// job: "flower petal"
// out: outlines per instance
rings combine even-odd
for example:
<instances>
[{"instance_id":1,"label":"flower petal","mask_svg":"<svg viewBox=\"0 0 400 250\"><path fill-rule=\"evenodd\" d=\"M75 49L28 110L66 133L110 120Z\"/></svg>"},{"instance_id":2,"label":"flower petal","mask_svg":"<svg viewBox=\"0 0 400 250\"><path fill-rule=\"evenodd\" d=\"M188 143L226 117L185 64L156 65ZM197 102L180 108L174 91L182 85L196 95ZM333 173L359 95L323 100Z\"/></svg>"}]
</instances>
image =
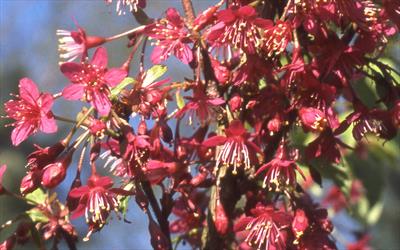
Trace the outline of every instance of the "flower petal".
<instances>
[{"instance_id":1,"label":"flower petal","mask_svg":"<svg viewBox=\"0 0 400 250\"><path fill-rule=\"evenodd\" d=\"M97 48L93 56L91 63L93 65L95 65L101 68L106 68L108 63L108 58L107 51L104 47L101 47Z\"/></svg>"},{"instance_id":2,"label":"flower petal","mask_svg":"<svg viewBox=\"0 0 400 250\"><path fill-rule=\"evenodd\" d=\"M110 111L111 107L111 103L108 97L105 93L97 91L96 91L94 92L93 93L93 99L91 102L91 103L96 109L99 113L99 114L103 116L108 115L108 114Z\"/></svg>"},{"instance_id":3,"label":"flower petal","mask_svg":"<svg viewBox=\"0 0 400 250\"><path fill-rule=\"evenodd\" d=\"M72 84L64 88L64 89L62 93L63 97L68 100L78 100L82 98L84 94L84 88L85 88L83 84Z\"/></svg>"},{"instance_id":4,"label":"flower petal","mask_svg":"<svg viewBox=\"0 0 400 250\"><path fill-rule=\"evenodd\" d=\"M89 193L90 190L88 186L82 186L80 187L74 188L70 191L68 195L73 198L79 198L83 196L88 193Z\"/></svg>"},{"instance_id":5,"label":"flower petal","mask_svg":"<svg viewBox=\"0 0 400 250\"><path fill-rule=\"evenodd\" d=\"M42 112L47 113L52 110L51 109L53 104L53 96L51 94L47 93L43 93L39 98L37 101L38 106L39 105Z\"/></svg>"},{"instance_id":6,"label":"flower petal","mask_svg":"<svg viewBox=\"0 0 400 250\"><path fill-rule=\"evenodd\" d=\"M151 56L151 60L153 64L158 64L164 61L168 58L167 52L166 54L165 51L165 49L163 49L159 46L155 46L153 50ZM167 56L163 56L166 55L167 55Z\"/></svg>"},{"instance_id":7,"label":"flower petal","mask_svg":"<svg viewBox=\"0 0 400 250\"><path fill-rule=\"evenodd\" d=\"M38 87L36 85L31 79L28 78L24 78L20 80L19 85L19 92L21 99L22 99L33 105L36 105L36 100L39 98L40 94Z\"/></svg>"},{"instance_id":8,"label":"flower petal","mask_svg":"<svg viewBox=\"0 0 400 250\"><path fill-rule=\"evenodd\" d=\"M116 68L112 68L107 71L104 76L105 81L108 83L108 86L114 87L118 85L127 75L127 73L125 70Z\"/></svg>"},{"instance_id":9,"label":"flower petal","mask_svg":"<svg viewBox=\"0 0 400 250\"><path fill-rule=\"evenodd\" d=\"M16 126L13 130L11 136L12 143L14 146L18 146L21 142L27 139L30 135L34 133L35 129L34 125L28 122L26 122Z\"/></svg>"},{"instance_id":10,"label":"flower petal","mask_svg":"<svg viewBox=\"0 0 400 250\"><path fill-rule=\"evenodd\" d=\"M45 133L55 133L57 130L57 125L55 120L51 112L47 114L48 115L42 116L40 126L40 130Z\"/></svg>"},{"instance_id":11,"label":"flower petal","mask_svg":"<svg viewBox=\"0 0 400 250\"><path fill-rule=\"evenodd\" d=\"M176 47L176 51L175 56L181 61L185 64L189 64L193 59L193 55L192 51L188 45L182 44L181 45L181 46Z\"/></svg>"},{"instance_id":12,"label":"flower petal","mask_svg":"<svg viewBox=\"0 0 400 250\"><path fill-rule=\"evenodd\" d=\"M224 144L226 142L227 138L224 136L214 136L209 138L202 143L203 146L208 147L212 147Z\"/></svg>"},{"instance_id":13,"label":"flower petal","mask_svg":"<svg viewBox=\"0 0 400 250\"><path fill-rule=\"evenodd\" d=\"M78 76L82 75L82 72L83 68L81 64L79 64L71 62L66 62L68 63L63 63L60 67L61 72L72 82L76 82L76 77L78 74Z\"/></svg>"}]
</instances>

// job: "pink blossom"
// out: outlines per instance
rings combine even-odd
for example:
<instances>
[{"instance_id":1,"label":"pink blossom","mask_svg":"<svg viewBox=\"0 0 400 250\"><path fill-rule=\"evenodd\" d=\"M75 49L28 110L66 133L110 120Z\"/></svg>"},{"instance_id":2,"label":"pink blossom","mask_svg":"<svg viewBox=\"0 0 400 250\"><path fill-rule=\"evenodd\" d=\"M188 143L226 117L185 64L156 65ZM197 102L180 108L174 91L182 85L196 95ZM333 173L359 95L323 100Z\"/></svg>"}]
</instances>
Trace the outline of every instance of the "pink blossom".
<instances>
[{"instance_id":1,"label":"pink blossom","mask_svg":"<svg viewBox=\"0 0 400 250\"><path fill-rule=\"evenodd\" d=\"M9 125L14 126L14 130L12 132L11 139L14 146L18 146L23 141L27 139L31 135L35 133L39 130L45 133L53 133L57 131L57 126L51 110L53 103L53 96L48 93L40 93L35 83L30 78L24 78L20 80L19 87L19 95L15 96L17 100L11 100L5 103L5 110L8 117L17 121Z\"/></svg>"},{"instance_id":2,"label":"pink blossom","mask_svg":"<svg viewBox=\"0 0 400 250\"><path fill-rule=\"evenodd\" d=\"M127 72L124 70L116 68L107 69L108 58L106 49L100 46L95 52L90 63L88 62L83 62L80 64L69 62L62 64L60 68L62 72L72 83L64 89L62 94L66 100L75 100L82 99L92 104L101 115L106 115L110 112L111 106L111 102L109 98L110 88L117 85L127 76Z\"/></svg>"}]
</instances>

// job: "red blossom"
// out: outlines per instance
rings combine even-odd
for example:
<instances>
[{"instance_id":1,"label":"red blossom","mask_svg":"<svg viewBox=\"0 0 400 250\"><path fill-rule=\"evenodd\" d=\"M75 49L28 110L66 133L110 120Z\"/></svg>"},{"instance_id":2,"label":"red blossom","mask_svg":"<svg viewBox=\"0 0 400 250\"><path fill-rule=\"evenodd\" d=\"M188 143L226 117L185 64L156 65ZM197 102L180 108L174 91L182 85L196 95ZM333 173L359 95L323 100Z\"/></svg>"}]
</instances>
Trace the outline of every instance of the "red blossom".
<instances>
[{"instance_id":1,"label":"red blossom","mask_svg":"<svg viewBox=\"0 0 400 250\"><path fill-rule=\"evenodd\" d=\"M282 53L286 48L288 44L292 39L292 26L290 22L288 21L284 21L278 20L276 24L272 27L266 29L264 34L266 38L264 48L269 56L276 54L276 55Z\"/></svg>"},{"instance_id":2,"label":"red blossom","mask_svg":"<svg viewBox=\"0 0 400 250\"><path fill-rule=\"evenodd\" d=\"M270 206L264 206L259 204L251 210L251 216L239 218L234 227L234 231L243 235L244 240L249 246L267 250L273 249L280 250L286 249L287 235L287 230L290 226L291 216L282 211L276 210Z\"/></svg>"},{"instance_id":3,"label":"red blossom","mask_svg":"<svg viewBox=\"0 0 400 250\"><path fill-rule=\"evenodd\" d=\"M18 146L23 141L27 139L31 135L35 133L39 130L45 133L53 133L57 131L57 125L51 111L53 103L53 98L51 94L45 93L40 93L35 83L30 78L24 78L20 80L19 87L19 95L16 96L17 100L11 100L5 103L5 110L9 118L16 120L15 122L11 124L14 128L11 135L11 139L14 146Z\"/></svg>"},{"instance_id":4,"label":"red blossom","mask_svg":"<svg viewBox=\"0 0 400 250\"><path fill-rule=\"evenodd\" d=\"M83 62L80 64L69 62L62 64L60 68L63 74L70 80L72 84L64 88L62 95L66 100L77 100L82 99L92 104L101 115L106 115L110 112L111 106L111 102L109 98L110 88L114 87L122 81L126 77L127 73L125 70L115 68L107 69L108 58L106 49L100 46L95 52L91 61L90 62Z\"/></svg>"},{"instance_id":5,"label":"red blossom","mask_svg":"<svg viewBox=\"0 0 400 250\"><path fill-rule=\"evenodd\" d=\"M264 178L263 187L267 187L271 190L278 191L282 191L289 187L294 189L297 183L296 178L296 171L305 179L304 173L302 171L297 165L295 161L297 156L291 156L287 150L284 144L280 144L274 158L269 162L260 167L255 174L257 175L266 170L267 170ZM293 153L297 155L299 153L295 152Z\"/></svg>"},{"instance_id":6,"label":"red blossom","mask_svg":"<svg viewBox=\"0 0 400 250\"><path fill-rule=\"evenodd\" d=\"M166 18L161 20L157 21L153 24L148 25L145 29L145 33L149 35L151 38L156 40L155 47L152 52L151 59L154 64L157 64L161 62L166 60L172 54L176 56L179 60L188 65L193 59L193 54L191 49L188 44L192 42L189 33L186 28L183 20L176 9L170 7L166 12Z\"/></svg>"},{"instance_id":7,"label":"red blossom","mask_svg":"<svg viewBox=\"0 0 400 250\"><path fill-rule=\"evenodd\" d=\"M255 9L250 6L245 6L241 7L232 7L228 9L219 11L217 14L217 19L216 24L209 29L207 35L207 39L211 44L211 48L216 49L222 48L230 50L238 50L250 54L255 54L264 41L262 29L267 29L273 25L271 20L259 18Z\"/></svg>"},{"instance_id":8,"label":"red blossom","mask_svg":"<svg viewBox=\"0 0 400 250\"><path fill-rule=\"evenodd\" d=\"M233 166L233 174L237 173L237 168L242 166L246 169L250 169L252 162L255 163L256 159L256 153L260 152L260 148L250 140L250 135L243 126L239 120L233 120L225 131L226 136L221 136L217 135L210 138L204 141L202 145L206 147L212 147L220 145L223 145L221 150L217 157L216 162L217 167L221 164L225 164L229 166Z\"/></svg>"},{"instance_id":9,"label":"red blossom","mask_svg":"<svg viewBox=\"0 0 400 250\"><path fill-rule=\"evenodd\" d=\"M69 194L70 197L79 199L79 206L73 211L72 218L77 218L85 214L86 220L90 227L88 237L94 231L101 229L105 223L111 211L118 211L119 206L119 202L117 199L117 194L127 194L127 192L121 189L116 188L112 188L113 182L111 178L107 176L100 176L96 174L92 174L85 186L77 187L72 189Z\"/></svg>"},{"instance_id":10,"label":"red blossom","mask_svg":"<svg viewBox=\"0 0 400 250\"><path fill-rule=\"evenodd\" d=\"M313 108L301 108L299 111L299 116L302 122L303 127L308 130L310 130L314 132L319 132L325 129L325 127L327 124L327 120L324 113L321 111L317 109Z\"/></svg>"},{"instance_id":11,"label":"red blossom","mask_svg":"<svg viewBox=\"0 0 400 250\"><path fill-rule=\"evenodd\" d=\"M186 97L189 101L183 108L176 113L176 117L182 117L185 113L189 113L191 111L195 113L201 124L203 126L213 120L216 116L216 109L221 105L226 102L221 98L213 98L206 95L203 89L203 87L199 86L193 90L193 97Z\"/></svg>"}]
</instances>

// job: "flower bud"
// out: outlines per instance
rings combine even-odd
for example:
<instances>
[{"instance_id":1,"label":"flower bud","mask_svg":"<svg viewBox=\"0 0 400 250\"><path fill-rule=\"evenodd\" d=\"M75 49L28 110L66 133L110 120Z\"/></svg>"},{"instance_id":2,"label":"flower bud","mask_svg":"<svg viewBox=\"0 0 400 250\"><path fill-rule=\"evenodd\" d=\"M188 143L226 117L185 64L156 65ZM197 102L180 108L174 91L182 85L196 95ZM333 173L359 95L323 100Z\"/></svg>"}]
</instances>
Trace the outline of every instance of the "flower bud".
<instances>
[{"instance_id":1,"label":"flower bud","mask_svg":"<svg viewBox=\"0 0 400 250\"><path fill-rule=\"evenodd\" d=\"M215 212L215 219L214 223L217 231L220 235L224 235L227 233L229 222L223 206L222 204L218 199L217 202Z\"/></svg>"},{"instance_id":2,"label":"flower bud","mask_svg":"<svg viewBox=\"0 0 400 250\"><path fill-rule=\"evenodd\" d=\"M301 237L304 233L304 231L308 228L309 224L308 219L305 213L302 209L296 209L295 215L294 219L292 223L292 230L294 234L297 239Z\"/></svg>"},{"instance_id":3,"label":"flower bud","mask_svg":"<svg viewBox=\"0 0 400 250\"><path fill-rule=\"evenodd\" d=\"M36 168L42 169L47 165L55 161L59 154L61 154L63 150L64 150L66 145L65 142L61 141L49 147L43 148L37 145L34 145L37 150L33 152L27 157L28 165L34 167L38 167Z\"/></svg>"},{"instance_id":4,"label":"flower bud","mask_svg":"<svg viewBox=\"0 0 400 250\"><path fill-rule=\"evenodd\" d=\"M57 162L48 165L44 168L42 178L41 184L45 187L48 188L53 188L60 184L64 179L65 178L67 169L72 159L73 151L71 151L61 160Z\"/></svg>"},{"instance_id":5,"label":"flower bud","mask_svg":"<svg viewBox=\"0 0 400 250\"><path fill-rule=\"evenodd\" d=\"M279 132L281 128L282 124L282 120L278 117L276 117L272 119L268 122L267 127L269 131L271 136L275 133Z\"/></svg>"},{"instance_id":6,"label":"flower bud","mask_svg":"<svg viewBox=\"0 0 400 250\"><path fill-rule=\"evenodd\" d=\"M21 181L20 187L20 191L22 195L25 195L32 192L37 189L40 183L41 173L41 171L29 171L26 176L25 175Z\"/></svg>"},{"instance_id":7,"label":"flower bud","mask_svg":"<svg viewBox=\"0 0 400 250\"><path fill-rule=\"evenodd\" d=\"M106 129L106 124L102 121L97 119L93 119L91 122L90 127L89 125L89 130L92 135L97 136L99 137L103 135Z\"/></svg>"},{"instance_id":8,"label":"flower bud","mask_svg":"<svg viewBox=\"0 0 400 250\"><path fill-rule=\"evenodd\" d=\"M299 112L299 116L305 130L309 130L315 132L319 132L324 130L327 124L327 120L324 113L321 111L317 109L313 108L309 107L311 108L301 108Z\"/></svg>"},{"instance_id":9,"label":"flower bud","mask_svg":"<svg viewBox=\"0 0 400 250\"><path fill-rule=\"evenodd\" d=\"M230 108L232 112L239 110L241 107L243 100L238 94L235 94L229 101L228 103Z\"/></svg>"},{"instance_id":10,"label":"flower bud","mask_svg":"<svg viewBox=\"0 0 400 250\"><path fill-rule=\"evenodd\" d=\"M141 120L138 126L138 135L145 135L147 132L147 126L145 121L143 120Z\"/></svg>"}]
</instances>

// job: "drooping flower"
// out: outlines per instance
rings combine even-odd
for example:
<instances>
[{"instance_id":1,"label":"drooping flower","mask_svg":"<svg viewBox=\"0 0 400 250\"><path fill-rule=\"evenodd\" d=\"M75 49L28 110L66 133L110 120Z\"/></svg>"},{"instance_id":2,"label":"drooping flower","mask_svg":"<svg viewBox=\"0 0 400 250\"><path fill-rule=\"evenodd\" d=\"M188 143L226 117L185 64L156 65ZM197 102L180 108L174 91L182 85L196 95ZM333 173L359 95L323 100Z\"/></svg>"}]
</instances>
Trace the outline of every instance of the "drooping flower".
<instances>
[{"instance_id":1,"label":"drooping flower","mask_svg":"<svg viewBox=\"0 0 400 250\"><path fill-rule=\"evenodd\" d=\"M30 78L24 78L20 80L19 87L19 95L16 96L17 100L10 100L5 103L5 112L7 113L7 117L17 120L11 124L14 128L11 135L11 139L14 146L18 146L23 141L27 139L31 135L35 133L39 130L45 133L53 133L57 131L57 126L51 110L53 103L53 96L48 93L40 93L35 83Z\"/></svg>"},{"instance_id":2,"label":"drooping flower","mask_svg":"<svg viewBox=\"0 0 400 250\"><path fill-rule=\"evenodd\" d=\"M278 250L282 250L286 249L286 244L288 236L287 230L290 228L291 216L285 212L274 209L272 206L265 206L258 204L255 208L251 209L251 216L239 218L239 220L235 223L234 230L239 236L243 236L244 240L250 247L254 247L256 249L263 249L268 250L273 249Z\"/></svg>"},{"instance_id":3,"label":"drooping flower","mask_svg":"<svg viewBox=\"0 0 400 250\"><path fill-rule=\"evenodd\" d=\"M166 60L172 54L178 58L181 61L186 64L190 63L193 59L193 54L191 49L188 44L192 42L189 33L182 18L179 14L177 10L173 8L169 8L166 12L166 18L159 20L152 24L148 25L145 29L145 33L151 38L156 40L155 44L154 42L155 47L151 55L151 59L154 64L157 64L161 62Z\"/></svg>"},{"instance_id":4,"label":"drooping flower","mask_svg":"<svg viewBox=\"0 0 400 250\"><path fill-rule=\"evenodd\" d=\"M250 134L246 130L243 125L241 121L237 120L233 120L225 131L226 136L217 135L209 138L203 142L203 146L208 147L213 147L219 145L223 145L221 150L217 157L216 162L217 167L221 164L225 164L229 166L233 166L233 174L237 174L237 168L244 166L244 169L250 169L251 163L256 161L256 152L260 152L260 148L250 140Z\"/></svg>"},{"instance_id":5,"label":"drooping flower","mask_svg":"<svg viewBox=\"0 0 400 250\"><path fill-rule=\"evenodd\" d=\"M308 218L307 217L303 209L296 209L292 224L292 231L294 234L296 239L298 239L302 236L309 226ZM297 241L294 242L297 243Z\"/></svg>"},{"instance_id":6,"label":"drooping flower","mask_svg":"<svg viewBox=\"0 0 400 250\"><path fill-rule=\"evenodd\" d=\"M111 178L107 176L100 176L96 174L92 174L88 180L87 185L75 188L72 189L69 194L70 197L79 199L79 206L73 211L72 218L77 218L85 214L86 222L90 224L91 228L89 230L88 237L92 232L101 228L105 223L111 211L118 211L119 203L117 198L117 194L124 193L122 189L112 188L113 182Z\"/></svg>"},{"instance_id":7,"label":"drooping flower","mask_svg":"<svg viewBox=\"0 0 400 250\"><path fill-rule=\"evenodd\" d=\"M335 134L340 134L344 132L352 123L354 127L352 131L353 136L355 140L359 141L368 134L372 134L386 140L389 140L396 136L397 130L394 124L391 116L391 112L387 110L383 110L375 108L373 109L368 109L360 100L356 99L353 102L354 108L354 112L348 115L345 119L335 131Z\"/></svg>"},{"instance_id":8,"label":"drooping flower","mask_svg":"<svg viewBox=\"0 0 400 250\"><path fill-rule=\"evenodd\" d=\"M92 104L101 115L107 115L111 108L111 101L109 100L110 88L114 87L122 81L128 73L124 70L116 68L107 69L108 58L106 49L100 46L95 52L90 63L88 62L83 62L80 64L69 62L62 64L60 68L62 72L72 83L64 89L62 94L66 100L74 100L83 99Z\"/></svg>"},{"instance_id":9,"label":"drooping flower","mask_svg":"<svg viewBox=\"0 0 400 250\"><path fill-rule=\"evenodd\" d=\"M319 159L326 162L331 163L339 163L341 158L341 153L340 148L351 148L344 143L338 138L333 134L331 129L326 129L313 141L308 144L305 153L306 159L310 161L314 159Z\"/></svg>"},{"instance_id":10,"label":"drooping flower","mask_svg":"<svg viewBox=\"0 0 400 250\"><path fill-rule=\"evenodd\" d=\"M211 44L211 49L217 49L222 48L230 51L235 50L249 54L255 54L263 43L264 37L262 31L262 29L270 28L273 24L271 20L259 18L255 9L250 6L245 6L241 7L232 7L228 9L217 12L217 23L209 29L207 35L207 39Z\"/></svg>"},{"instance_id":11,"label":"drooping flower","mask_svg":"<svg viewBox=\"0 0 400 250\"><path fill-rule=\"evenodd\" d=\"M135 11L135 13L138 9L139 8L145 8L146 6L146 0L115 0L117 1L116 6L116 13L117 11L118 15L125 14L127 9L130 12ZM106 0L104 1L108 4L110 4L114 1L112 0Z\"/></svg>"},{"instance_id":12,"label":"drooping flower","mask_svg":"<svg viewBox=\"0 0 400 250\"><path fill-rule=\"evenodd\" d=\"M263 45L268 55L268 56L272 56L274 54L278 55L284 51L291 40L292 38L292 26L290 22L288 21L282 21L278 20L276 24L272 27L266 30L264 34L266 39L264 45Z\"/></svg>"},{"instance_id":13,"label":"drooping flower","mask_svg":"<svg viewBox=\"0 0 400 250\"><path fill-rule=\"evenodd\" d=\"M284 191L286 187L295 188L296 182L296 171L305 179L305 175L295 162L297 157L298 152L296 151L294 152L295 156L290 155L287 151L286 147L282 142L278 148L275 155L274 159L260 167L255 174L257 175L266 170L267 170L264 179L263 186L269 188L269 190L278 191Z\"/></svg>"},{"instance_id":14,"label":"drooping flower","mask_svg":"<svg viewBox=\"0 0 400 250\"><path fill-rule=\"evenodd\" d=\"M97 36L88 36L85 31L82 27L78 26L76 31L64 30L60 29L56 31L56 34L59 38L59 45L58 49L60 53L60 60L70 62L80 57L83 59L87 56L88 49L96 47L101 45L106 42L105 38Z\"/></svg>"},{"instance_id":15,"label":"drooping flower","mask_svg":"<svg viewBox=\"0 0 400 250\"><path fill-rule=\"evenodd\" d=\"M221 105L226 102L221 98L212 98L206 95L204 89L199 86L193 90L193 97L186 97L186 99L190 100L184 107L177 112L176 117L182 117L186 113L191 112L195 113L200 122L203 126L209 122L215 117L216 109L219 105Z\"/></svg>"}]
</instances>

